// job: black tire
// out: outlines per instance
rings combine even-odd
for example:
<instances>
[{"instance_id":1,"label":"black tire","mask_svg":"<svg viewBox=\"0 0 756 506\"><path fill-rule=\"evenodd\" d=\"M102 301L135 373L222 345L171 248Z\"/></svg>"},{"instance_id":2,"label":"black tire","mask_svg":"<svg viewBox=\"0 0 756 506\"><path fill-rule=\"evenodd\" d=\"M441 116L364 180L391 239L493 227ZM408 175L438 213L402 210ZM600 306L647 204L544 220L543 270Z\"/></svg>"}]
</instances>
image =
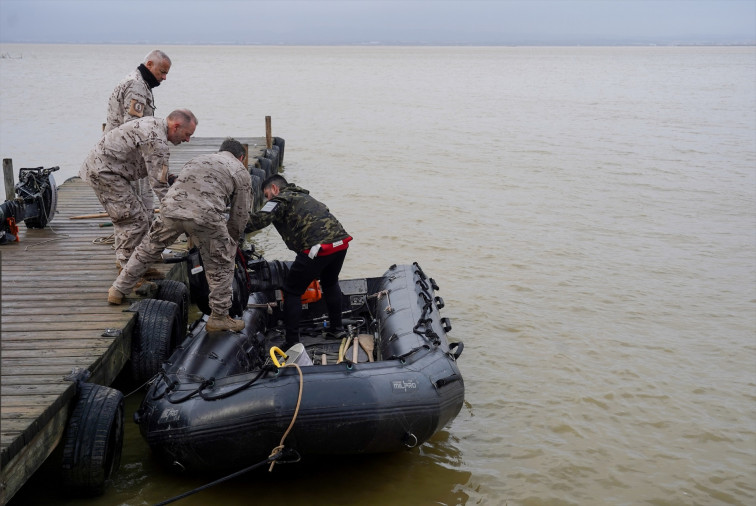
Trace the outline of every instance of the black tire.
<instances>
[{"instance_id":1,"label":"black tire","mask_svg":"<svg viewBox=\"0 0 756 506\"><path fill-rule=\"evenodd\" d=\"M189 291L185 284L179 281L163 279L155 281L158 286L158 290L155 299L164 300L176 303L179 309L179 313L181 318L181 324L180 328L184 331L188 323L189 299Z\"/></svg>"},{"instance_id":2,"label":"black tire","mask_svg":"<svg viewBox=\"0 0 756 506\"><path fill-rule=\"evenodd\" d=\"M137 324L133 332L131 356L131 368L133 379L140 384L144 383L158 373L162 365L168 358L175 347L180 343L184 336L184 331L181 325L181 317L179 308L177 304L166 300L150 299L144 299L139 304Z\"/></svg>"},{"instance_id":3,"label":"black tire","mask_svg":"<svg viewBox=\"0 0 756 506\"><path fill-rule=\"evenodd\" d=\"M278 158L279 165L278 169L283 168L284 160L285 139L278 137L273 137L273 144L279 148L279 160Z\"/></svg>"},{"instance_id":4,"label":"black tire","mask_svg":"<svg viewBox=\"0 0 756 506\"><path fill-rule=\"evenodd\" d=\"M270 149L264 150L264 157L271 161L271 175L279 173L279 148L276 146L274 146Z\"/></svg>"},{"instance_id":5,"label":"black tire","mask_svg":"<svg viewBox=\"0 0 756 506\"><path fill-rule=\"evenodd\" d=\"M260 167L265 173L266 174L266 178L269 177L275 173L272 169L271 161L269 158L259 157L258 160Z\"/></svg>"},{"instance_id":6,"label":"black tire","mask_svg":"<svg viewBox=\"0 0 756 506\"><path fill-rule=\"evenodd\" d=\"M252 183L252 190L253 200L255 211L259 210L262 207L264 199L264 195L262 191L262 184L264 177L264 172L260 169L254 168L250 168L250 175Z\"/></svg>"},{"instance_id":7,"label":"black tire","mask_svg":"<svg viewBox=\"0 0 756 506\"><path fill-rule=\"evenodd\" d=\"M66 489L70 494L89 496L99 495L104 492L106 481L119 469L123 442L123 427L124 397L120 391L96 384L82 383L74 408L69 419L64 433L61 472Z\"/></svg>"}]
</instances>

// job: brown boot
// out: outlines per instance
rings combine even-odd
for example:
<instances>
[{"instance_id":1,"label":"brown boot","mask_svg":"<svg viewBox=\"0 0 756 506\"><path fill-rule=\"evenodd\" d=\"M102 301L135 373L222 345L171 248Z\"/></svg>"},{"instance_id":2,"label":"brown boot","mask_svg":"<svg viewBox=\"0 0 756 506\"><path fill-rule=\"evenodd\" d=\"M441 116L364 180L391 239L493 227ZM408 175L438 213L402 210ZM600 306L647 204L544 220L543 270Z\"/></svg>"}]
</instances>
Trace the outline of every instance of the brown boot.
<instances>
[{"instance_id":1,"label":"brown boot","mask_svg":"<svg viewBox=\"0 0 756 506\"><path fill-rule=\"evenodd\" d=\"M227 315L217 315L216 313L212 313L207 322L205 327L207 332L230 330L235 332L239 332L244 329L245 325L244 321L240 320L236 320Z\"/></svg>"},{"instance_id":2,"label":"brown boot","mask_svg":"<svg viewBox=\"0 0 756 506\"><path fill-rule=\"evenodd\" d=\"M117 305L121 304L125 295L114 287L111 286L108 292L108 303L110 304Z\"/></svg>"},{"instance_id":3,"label":"brown boot","mask_svg":"<svg viewBox=\"0 0 756 506\"><path fill-rule=\"evenodd\" d=\"M164 274L156 269L152 267L151 267L143 274L143 278L147 280L164 279Z\"/></svg>"},{"instance_id":4,"label":"brown boot","mask_svg":"<svg viewBox=\"0 0 756 506\"><path fill-rule=\"evenodd\" d=\"M142 297L148 298L152 298L156 297L159 288L157 284L144 278L140 278L134 287L136 294Z\"/></svg>"}]
</instances>

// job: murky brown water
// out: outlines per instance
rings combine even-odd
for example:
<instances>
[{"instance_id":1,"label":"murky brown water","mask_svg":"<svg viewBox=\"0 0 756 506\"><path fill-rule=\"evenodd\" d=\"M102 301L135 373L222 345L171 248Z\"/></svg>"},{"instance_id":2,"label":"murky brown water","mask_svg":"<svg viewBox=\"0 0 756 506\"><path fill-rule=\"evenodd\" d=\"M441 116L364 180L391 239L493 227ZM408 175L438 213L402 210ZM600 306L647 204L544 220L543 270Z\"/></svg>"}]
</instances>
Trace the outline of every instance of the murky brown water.
<instances>
[{"instance_id":1,"label":"murky brown water","mask_svg":"<svg viewBox=\"0 0 756 506\"><path fill-rule=\"evenodd\" d=\"M286 176L326 202L354 237L343 276L380 275L390 264L416 261L439 283L455 338L465 341L461 364L467 387L467 403L454 423L423 447L403 454L311 462L288 472L256 472L189 498L177 504L243 504L286 501L295 504L597 504L754 504L756 491L756 48L164 47L175 63L166 82L155 91L159 116L177 107L190 107L200 119L197 136L263 135L265 114L273 117L274 134L286 139ZM0 61L0 154L19 166L62 165L60 181L72 175L98 137L109 90L153 48L126 46L2 46L2 52L24 58ZM122 470L105 496L85 504L153 504L205 483L156 468L134 424L128 423ZM14 504L75 504L59 498L51 477L47 474L19 494ZM268 257L291 259L274 230L256 237ZM139 399L129 397L129 417Z\"/></svg>"}]
</instances>

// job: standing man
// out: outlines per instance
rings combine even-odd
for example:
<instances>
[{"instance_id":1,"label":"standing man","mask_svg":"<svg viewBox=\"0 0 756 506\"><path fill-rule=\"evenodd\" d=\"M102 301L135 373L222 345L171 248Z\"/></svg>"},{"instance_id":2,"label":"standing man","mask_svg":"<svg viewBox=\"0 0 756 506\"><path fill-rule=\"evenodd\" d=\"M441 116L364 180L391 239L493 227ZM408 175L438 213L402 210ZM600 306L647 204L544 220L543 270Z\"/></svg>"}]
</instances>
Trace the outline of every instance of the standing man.
<instances>
[{"instance_id":1,"label":"standing man","mask_svg":"<svg viewBox=\"0 0 756 506\"><path fill-rule=\"evenodd\" d=\"M143 64L124 78L116 87L109 98L106 122L104 128L104 134L129 121L141 118L145 116L154 116L155 107L152 89L165 80L171 67L171 60L165 53L159 50L154 50L145 57ZM154 207L153 193L147 178L142 178L131 183L137 194L141 199L151 218Z\"/></svg>"},{"instance_id":2,"label":"standing man","mask_svg":"<svg viewBox=\"0 0 756 506\"><path fill-rule=\"evenodd\" d=\"M325 205L310 196L308 191L289 183L280 175L272 175L261 184L267 203L257 212L251 215L245 231L249 232L261 229L273 223L289 249L296 253L296 257L290 269L283 286L286 345L290 346L299 342L299 323L302 309L301 298L310 283L319 278L328 310L330 327L327 336L334 338L346 337L342 322L342 295L338 278L347 252L348 244L352 239Z\"/></svg>"},{"instance_id":3,"label":"standing man","mask_svg":"<svg viewBox=\"0 0 756 506\"><path fill-rule=\"evenodd\" d=\"M161 200L168 189L169 142L175 145L189 141L196 128L197 120L193 113L185 108L170 113L166 119L147 117L128 122L106 133L90 152L79 172L79 176L93 188L114 226L116 259L120 266L125 266L134 250L148 230L152 214L148 212L130 183L144 177L148 177L150 185Z\"/></svg>"},{"instance_id":4,"label":"standing man","mask_svg":"<svg viewBox=\"0 0 756 506\"><path fill-rule=\"evenodd\" d=\"M245 152L243 145L230 137L223 142L218 153L197 156L185 164L176 180L161 201L160 212L155 218L147 235L138 246L108 292L108 303L120 305L124 296L129 294L149 265L159 259L163 250L174 242L184 232L199 247L209 288L209 302L211 313L206 325L206 331L232 330L238 332L244 328L244 322L230 317L229 312L232 302L232 287L235 264L234 260L238 242L242 236L251 206L251 177L242 162ZM229 219L225 218L226 208L230 207Z\"/></svg>"}]
</instances>

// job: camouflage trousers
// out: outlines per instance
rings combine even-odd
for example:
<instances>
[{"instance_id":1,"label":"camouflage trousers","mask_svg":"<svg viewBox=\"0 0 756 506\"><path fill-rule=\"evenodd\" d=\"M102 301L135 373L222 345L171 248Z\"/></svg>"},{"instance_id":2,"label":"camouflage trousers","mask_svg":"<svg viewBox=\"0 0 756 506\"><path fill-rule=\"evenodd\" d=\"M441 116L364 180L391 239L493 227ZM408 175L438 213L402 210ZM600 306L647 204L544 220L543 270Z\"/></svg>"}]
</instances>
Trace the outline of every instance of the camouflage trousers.
<instances>
[{"instance_id":1,"label":"camouflage trousers","mask_svg":"<svg viewBox=\"0 0 756 506\"><path fill-rule=\"evenodd\" d=\"M126 264L137 246L141 241L149 229L149 223L152 216L152 211L148 212L141 198L135 191L129 181L118 175L108 172L96 172L87 174L88 181L94 190L99 200L113 223L116 257L121 266Z\"/></svg>"},{"instance_id":2,"label":"camouflage trousers","mask_svg":"<svg viewBox=\"0 0 756 506\"><path fill-rule=\"evenodd\" d=\"M209 305L213 313L227 316L232 302L232 288L236 243L230 238L225 222L209 223L199 223L192 220L174 219L157 214L146 237L136 249L116 280L113 285L120 293L129 294L137 282L151 264L160 260L162 251L173 244L182 233L186 234L199 248L209 288Z\"/></svg>"},{"instance_id":3,"label":"camouflage trousers","mask_svg":"<svg viewBox=\"0 0 756 506\"><path fill-rule=\"evenodd\" d=\"M148 178L142 178L138 180L130 183L135 192L142 202L150 219L154 216L154 194L149 182Z\"/></svg>"}]
</instances>

